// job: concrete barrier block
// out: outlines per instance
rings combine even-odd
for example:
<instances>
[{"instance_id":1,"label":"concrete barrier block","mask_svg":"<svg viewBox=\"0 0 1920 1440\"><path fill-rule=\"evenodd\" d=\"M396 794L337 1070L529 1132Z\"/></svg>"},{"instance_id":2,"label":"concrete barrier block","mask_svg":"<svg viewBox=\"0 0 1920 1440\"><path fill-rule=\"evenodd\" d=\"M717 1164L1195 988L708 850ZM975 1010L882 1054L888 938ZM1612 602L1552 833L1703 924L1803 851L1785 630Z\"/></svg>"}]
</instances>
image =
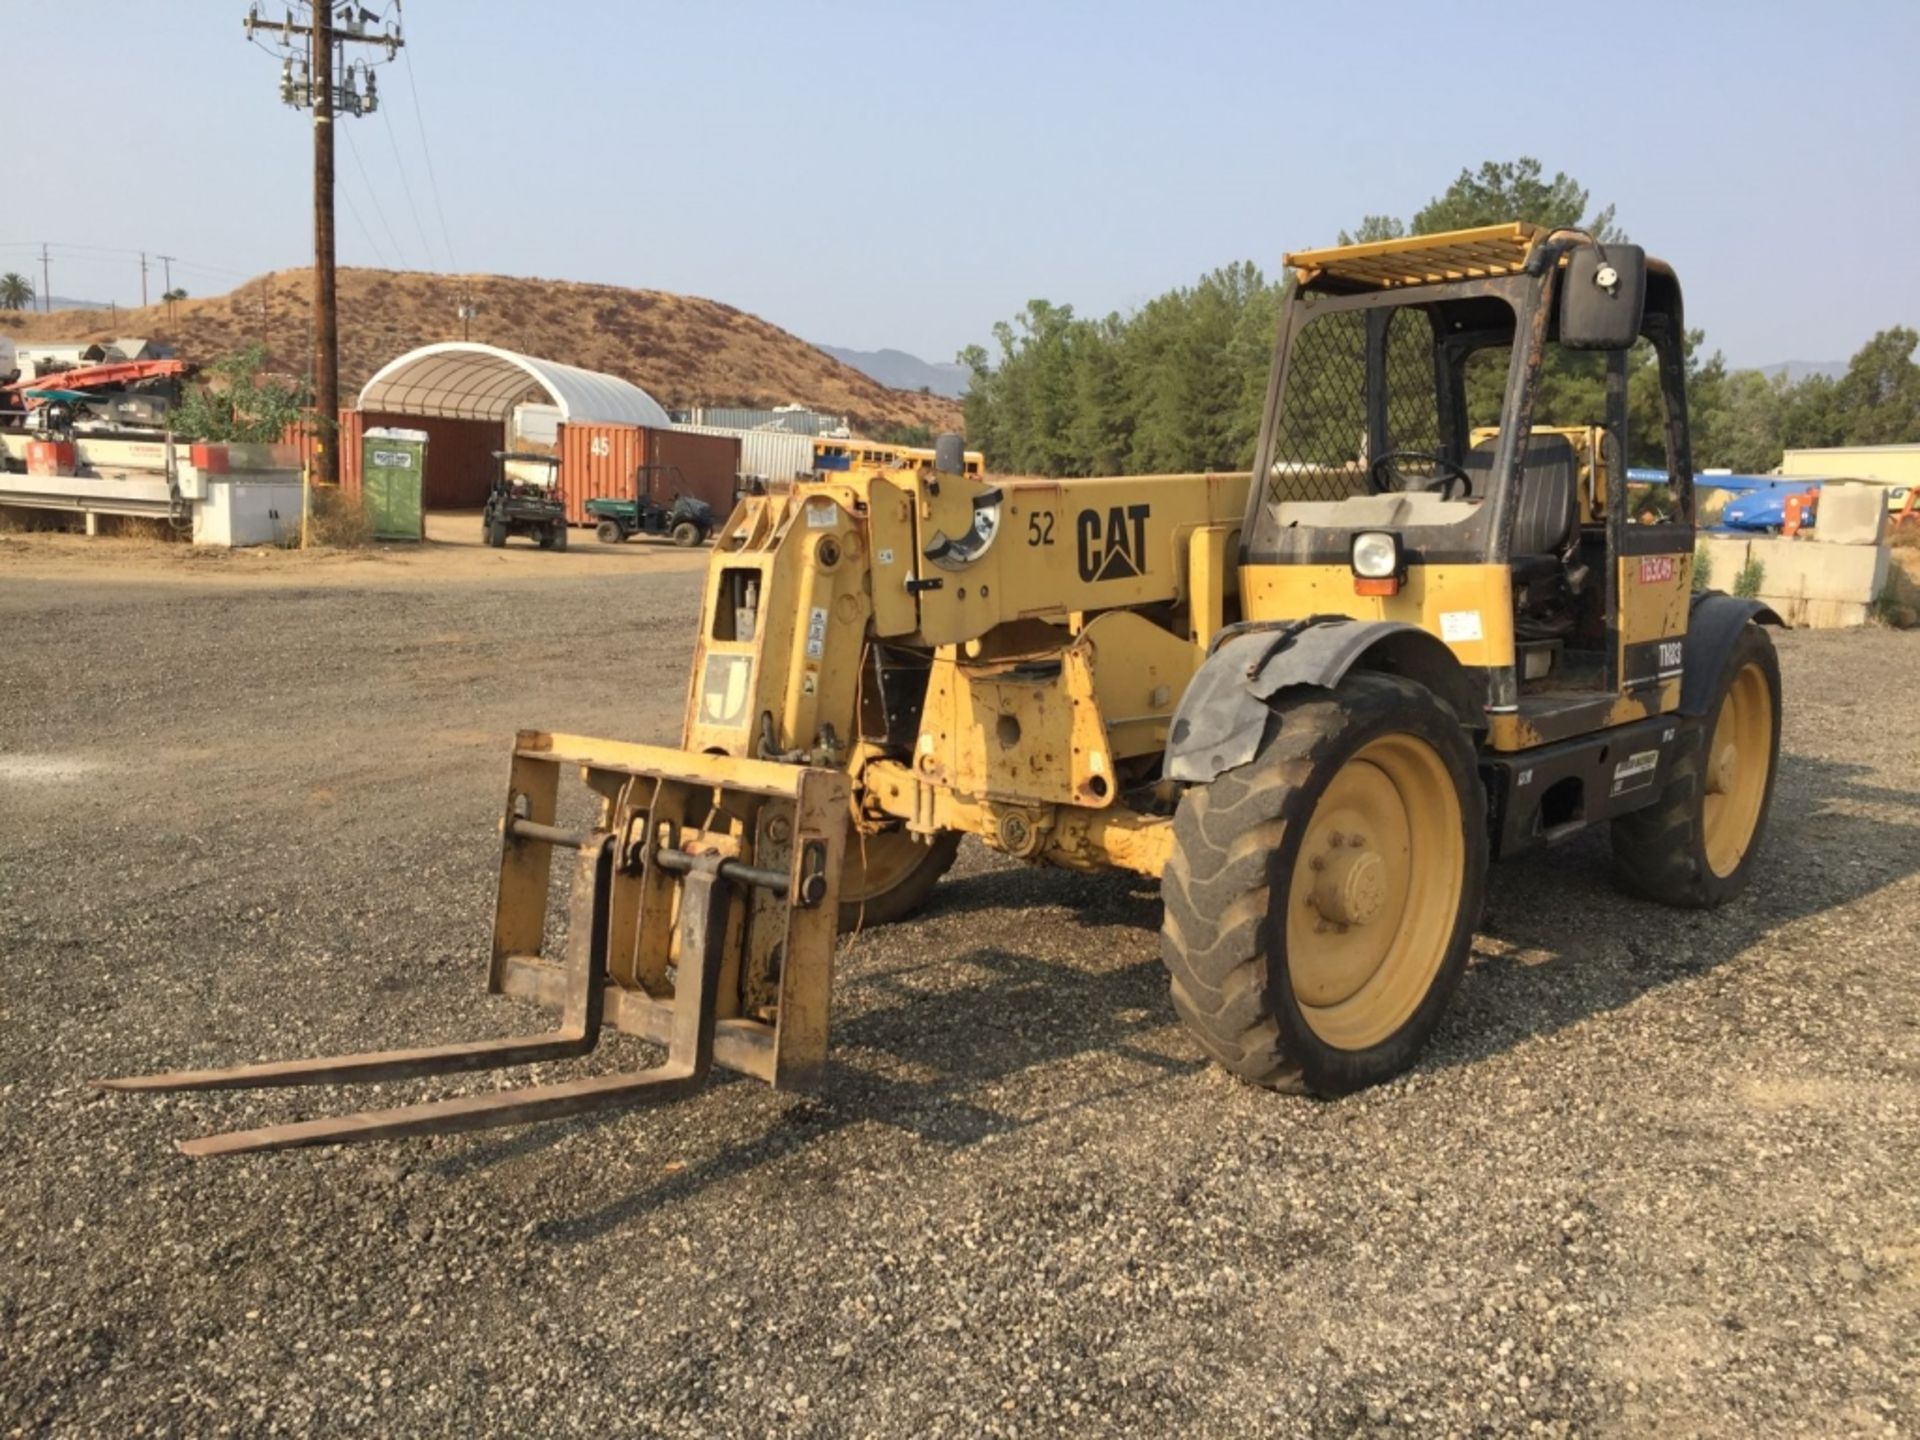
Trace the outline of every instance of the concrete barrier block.
<instances>
[{"instance_id":1,"label":"concrete barrier block","mask_svg":"<svg viewBox=\"0 0 1920 1440\"><path fill-rule=\"evenodd\" d=\"M1756 598L1767 602L1790 624L1821 629L1866 624L1870 607L1886 583L1890 562L1887 546L1818 544L1806 537L1702 537L1698 548L1709 559L1711 588L1732 593L1746 564L1756 560L1762 569Z\"/></svg>"},{"instance_id":2,"label":"concrete barrier block","mask_svg":"<svg viewBox=\"0 0 1920 1440\"><path fill-rule=\"evenodd\" d=\"M1886 580L1888 553L1884 546L1822 544L1804 539L1781 538L1751 541L1752 553L1765 569L1760 584L1760 595L1829 600L1863 604L1871 603Z\"/></svg>"},{"instance_id":3,"label":"concrete barrier block","mask_svg":"<svg viewBox=\"0 0 1920 1440\"><path fill-rule=\"evenodd\" d=\"M1697 545L1697 561L1703 558L1708 568L1707 584L1710 588L1731 593L1737 577L1749 558L1750 539L1743 536L1704 536L1699 538Z\"/></svg>"},{"instance_id":4,"label":"concrete barrier block","mask_svg":"<svg viewBox=\"0 0 1920 1440\"><path fill-rule=\"evenodd\" d=\"M1885 538L1887 489L1883 486L1856 482L1830 482L1822 486L1813 538L1825 545L1878 546Z\"/></svg>"}]
</instances>

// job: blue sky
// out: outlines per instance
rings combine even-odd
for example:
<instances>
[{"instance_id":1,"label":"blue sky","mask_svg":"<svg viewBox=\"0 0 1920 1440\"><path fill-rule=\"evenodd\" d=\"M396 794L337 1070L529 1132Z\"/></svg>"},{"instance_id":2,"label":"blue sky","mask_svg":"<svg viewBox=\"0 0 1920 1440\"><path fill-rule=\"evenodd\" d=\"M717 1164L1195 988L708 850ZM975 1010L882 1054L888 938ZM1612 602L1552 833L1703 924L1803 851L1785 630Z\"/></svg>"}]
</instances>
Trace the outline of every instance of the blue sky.
<instances>
[{"instance_id":1,"label":"blue sky","mask_svg":"<svg viewBox=\"0 0 1920 1440\"><path fill-rule=\"evenodd\" d=\"M1070 3L700 4L412 0L404 22L451 247L441 238L404 62L381 71L385 113L341 124L341 261L498 272L656 287L725 299L817 342L901 348L942 360L1037 295L1092 313L1129 308L1216 265L1250 256L1271 272L1283 250L1324 242L1368 212L1411 213L1466 165L1528 153L1579 178L1634 237L1680 268L1692 321L1737 364L1845 358L1879 327L1920 323L1920 3L1611 3L1593 6ZM8 184L0 208L0 267L39 276L37 241L55 241L54 293L131 302L140 291L136 250L176 255L175 280L200 295L308 257L308 121L278 104L274 62L243 41L241 0L8 6L0 111Z\"/></svg>"}]
</instances>

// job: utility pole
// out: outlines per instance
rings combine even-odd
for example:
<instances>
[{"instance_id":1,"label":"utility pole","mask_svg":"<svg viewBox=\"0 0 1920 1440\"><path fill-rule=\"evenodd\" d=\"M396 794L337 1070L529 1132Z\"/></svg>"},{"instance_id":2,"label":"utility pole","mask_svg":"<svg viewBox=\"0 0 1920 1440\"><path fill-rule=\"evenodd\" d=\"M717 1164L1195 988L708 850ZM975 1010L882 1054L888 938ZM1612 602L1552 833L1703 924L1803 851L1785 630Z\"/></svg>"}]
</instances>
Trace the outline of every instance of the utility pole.
<instances>
[{"instance_id":1,"label":"utility pole","mask_svg":"<svg viewBox=\"0 0 1920 1440\"><path fill-rule=\"evenodd\" d=\"M140 263L142 294L142 309L148 307L148 264L145 252L140 252Z\"/></svg>"},{"instance_id":2,"label":"utility pole","mask_svg":"<svg viewBox=\"0 0 1920 1440\"><path fill-rule=\"evenodd\" d=\"M313 311L314 454L310 477L318 484L339 483L337 443L339 393L334 204L334 123L337 115L362 116L377 108L377 92L370 62L336 62L336 53L349 44L383 45L389 63L403 44L397 22L382 32L369 32L367 22L379 18L355 4L342 5L340 0L306 0L310 19L304 26L294 19L300 7L296 3L279 23L262 20L256 2L242 22L250 41L258 30L276 40L282 60L281 99L294 108L312 107L314 123L313 198L314 244ZM344 28L335 28L335 7L341 10Z\"/></svg>"},{"instance_id":3,"label":"utility pole","mask_svg":"<svg viewBox=\"0 0 1920 1440\"><path fill-rule=\"evenodd\" d=\"M43 241L42 248L43 283L42 288L42 307L43 313L50 312L51 291L50 286L49 256L47 243Z\"/></svg>"},{"instance_id":4,"label":"utility pole","mask_svg":"<svg viewBox=\"0 0 1920 1440\"><path fill-rule=\"evenodd\" d=\"M164 288L167 293L172 291L170 267L172 256L160 255L156 257L163 263L164 271Z\"/></svg>"},{"instance_id":5,"label":"utility pole","mask_svg":"<svg viewBox=\"0 0 1920 1440\"><path fill-rule=\"evenodd\" d=\"M332 0L314 0L312 14L311 89L314 123L314 255L313 296L315 327L314 365L316 422L313 481L326 485L339 484L337 424L339 409L338 380L338 347L335 272Z\"/></svg>"}]
</instances>

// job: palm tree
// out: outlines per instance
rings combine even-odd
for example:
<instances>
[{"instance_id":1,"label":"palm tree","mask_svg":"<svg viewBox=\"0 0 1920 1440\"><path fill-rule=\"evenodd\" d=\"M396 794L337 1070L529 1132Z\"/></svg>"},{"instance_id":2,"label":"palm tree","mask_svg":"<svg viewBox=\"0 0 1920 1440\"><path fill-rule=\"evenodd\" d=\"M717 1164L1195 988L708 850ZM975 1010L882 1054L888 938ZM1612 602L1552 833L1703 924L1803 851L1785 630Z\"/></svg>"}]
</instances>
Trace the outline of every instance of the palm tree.
<instances>
[{"instance_id":1,"label":"palm tree","mask_svg":"<svg viewBox=\"0 0 1920 1440\"><path fill-rule=\"evenodd\" d=\"M9 272L0 277L0 309L15 311L25 310L32 305L36 297L35 289L31 282L17 272Z\"/></svg>"}]
</instances>

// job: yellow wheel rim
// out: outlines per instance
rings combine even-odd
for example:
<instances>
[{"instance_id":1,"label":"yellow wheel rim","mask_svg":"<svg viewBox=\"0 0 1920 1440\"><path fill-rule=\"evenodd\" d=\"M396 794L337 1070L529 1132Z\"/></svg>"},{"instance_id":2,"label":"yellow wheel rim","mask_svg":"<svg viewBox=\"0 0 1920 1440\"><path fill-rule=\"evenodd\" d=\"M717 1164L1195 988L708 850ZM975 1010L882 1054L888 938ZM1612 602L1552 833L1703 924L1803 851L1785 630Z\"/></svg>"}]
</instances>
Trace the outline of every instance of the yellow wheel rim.
<instances>
[{"instance_id":1,"label":"yellow wheel rim","mask_svg":"<svg viewBox=\"0 0 1920 1440\"><path fill-rule=\"evenodd\" d=\"M1395 734L1375 739L1350 758L1334 776L1308 821L1290 882L1286 931L1288 973L1294 997L1306 1022L1321 1040L1339 1049L1362 1050L1380 1043L1404 1025L1426 996L1445 958L1455 929L1464 883L1466 848L1459 794L1442 758L1432 746L1413 735Z\"/></svg>"},{"instance_id":2,"label":"yellow wheel rim","mask_svg":"<svg viewBox=\"0 0 1920 1440\"><path fill-rule=\"evenodd\" d=\"M855 827L849 826L838 899L844 904L868 903L906 881L927 858L928 848L903 831L895 830L861 836Z\"/></svg>"},{"instance_id":3,"label":"yellow wheel rim","mask_svg":"<svg viewBox=\"0 0 1920 1440\"><path fill-rule=\"evenodd\" d=\"M1749 663L1736 674L1720 706L1705 759L1706 773L1703 824L1706 860L1715 877L1726 878L1737 870L1752 843L1768 787L1773 749L1773 717L1768 679L1758 664Z\"/></svg>"}]
</instances>

